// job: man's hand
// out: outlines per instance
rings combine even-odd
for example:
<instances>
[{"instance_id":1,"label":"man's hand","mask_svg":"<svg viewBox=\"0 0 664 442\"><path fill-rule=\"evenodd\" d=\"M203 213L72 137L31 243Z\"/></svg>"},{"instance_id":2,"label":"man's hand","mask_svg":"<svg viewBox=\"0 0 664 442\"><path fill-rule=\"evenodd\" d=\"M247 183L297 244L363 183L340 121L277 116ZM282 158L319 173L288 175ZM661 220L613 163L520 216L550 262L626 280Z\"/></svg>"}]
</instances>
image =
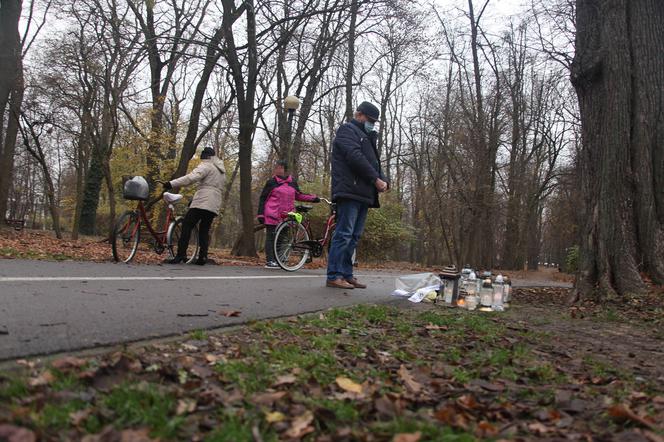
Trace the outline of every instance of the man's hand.
<instances>
[{"instance_id":1,"label":"man's hand","mask_svg":"<svg viewBox=\"0 0 664 442\"><path fill-rule=\"evenodd\" d=\"M388 183L379 178L377 178L375 182L375 185L378 191L381 192L385 192L388 188Z\"/></svg>"}]
</instances>

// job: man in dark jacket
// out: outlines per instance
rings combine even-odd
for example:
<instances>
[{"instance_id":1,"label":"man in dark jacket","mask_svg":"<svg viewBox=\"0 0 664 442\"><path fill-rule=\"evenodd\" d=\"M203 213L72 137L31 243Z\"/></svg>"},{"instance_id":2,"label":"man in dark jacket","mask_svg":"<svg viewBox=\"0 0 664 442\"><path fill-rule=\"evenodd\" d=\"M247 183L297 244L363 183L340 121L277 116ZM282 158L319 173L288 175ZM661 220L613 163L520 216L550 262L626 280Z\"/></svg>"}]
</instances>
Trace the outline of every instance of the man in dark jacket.
<instances>
[{"instance_id":1,"label":"man in dark jacket","mask_svg":"<svg viewBox=\"0 0 664 442\"><path fill-rule=\"evenodd\" d=\"M328 260L327 287L348 289L367 288L353 276L352 255L363 231L367 215L368 208L379 208L378 193L386 191L389 186L382 172L376 144L377 133L374 126L380 115L378 108L369 102L362 102L358 107L351 121L340 126L336 133L332 151L332 200L337 204L336 227L330 248Z\"/></svg>"}]
</instances>

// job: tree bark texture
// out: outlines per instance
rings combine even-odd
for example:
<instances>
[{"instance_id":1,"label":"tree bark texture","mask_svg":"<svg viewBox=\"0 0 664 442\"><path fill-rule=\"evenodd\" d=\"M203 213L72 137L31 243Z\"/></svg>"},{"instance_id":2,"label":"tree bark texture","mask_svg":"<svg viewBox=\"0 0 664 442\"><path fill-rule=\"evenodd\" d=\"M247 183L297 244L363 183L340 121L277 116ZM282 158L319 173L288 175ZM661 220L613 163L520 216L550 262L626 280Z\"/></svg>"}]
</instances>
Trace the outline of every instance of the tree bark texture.
<instances>
[{"instance_id":1,"label":"tree bark texture","mask_svg":"<svg viewBox=\"0 0 664 442\"><path fill-rule=\"evenodd\" d=\"M24 92L23 73L20 36L18 26L20 19L22 4L22 0L0 0L0 223L4 223L5 216L8 205L9 190L13 177L13 167L15 147L18 130L18 120Z\"/></svg>"},{"instance_id":2,"label":"tree bark texture","mask_svg":"<svg viewBox=\"0 0 664 442\"><path fill-rule=\"evenodd\" d=\"M577 285L580 292L586 294L598 289L603 296L620 295L642 292L644 287L640 271L657 283L664 283L664 31L664 3L659 0L577 0L577 24L576 53L570 77L578 95L581 115L583 147L580 160L585 224L582 228L580 274Z\"/></svg>"}]
</instances>

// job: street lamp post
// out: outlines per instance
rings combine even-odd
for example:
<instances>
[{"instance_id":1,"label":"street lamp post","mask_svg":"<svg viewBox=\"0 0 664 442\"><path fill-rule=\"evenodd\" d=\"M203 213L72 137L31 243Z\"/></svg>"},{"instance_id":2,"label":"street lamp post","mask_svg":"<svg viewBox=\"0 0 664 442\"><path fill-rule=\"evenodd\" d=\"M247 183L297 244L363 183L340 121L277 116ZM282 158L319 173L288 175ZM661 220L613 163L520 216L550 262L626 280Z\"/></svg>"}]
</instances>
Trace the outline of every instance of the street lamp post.
<instances>
[{"instance_id":1,"label":"street lamp post","mask_svg":"<svg viewBox=\"0 0 664 442\"><path fill-rule=\"evenodd\" d=\"M295 112L300 106L300 101L298 97L293 95L290 95L284 98L284 106L288 113L287 122L288 124L286 136L286 156L285 160L287 161L290 168L294 167L293 166L292 161L292 130L293 120Z\"/></svg>"}]
</instances>

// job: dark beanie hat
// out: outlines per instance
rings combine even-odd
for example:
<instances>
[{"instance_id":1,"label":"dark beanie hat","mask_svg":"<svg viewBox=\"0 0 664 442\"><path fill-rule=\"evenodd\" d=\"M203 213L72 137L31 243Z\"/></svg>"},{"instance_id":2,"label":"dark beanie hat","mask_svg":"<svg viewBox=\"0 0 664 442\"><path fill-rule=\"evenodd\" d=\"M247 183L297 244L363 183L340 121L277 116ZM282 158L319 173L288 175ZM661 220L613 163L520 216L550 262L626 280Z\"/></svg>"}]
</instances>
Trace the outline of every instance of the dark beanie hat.
<instances>
[{"instance_id":1,"label":"dark beanie hat","mask_svg":"<svg viewBox=\"0 0 664 442\"><path fill-rule=\"evenodd\" d=\"M288 168L288 161L284 160L285 159L281 159L276 161L275 166L282 166L286 171Z\"/></svg>"},{"instance_id":2,"label":"dark beanie hat","mask_svg":"<svg viewBox=\"0 0 664 442\"><path fill-rule=\"evenodd\" d=\"M379 119L380 113L379 109L371 103L364 101L358 106L356 110L367 116L371 120L376 121Z\"/></svg>"},{"instance_id":3,"label":"dark beanie hat","mask_svg":"<svg viewBox=\"0 0 664 442\"><path fill-rule=\"evenodd\" d=\"M211 147L208 147L204 148L200 155L200 158L203 159L207 159L214 156L215 154L214 149Z\"/></svg>"}]
</instances>

